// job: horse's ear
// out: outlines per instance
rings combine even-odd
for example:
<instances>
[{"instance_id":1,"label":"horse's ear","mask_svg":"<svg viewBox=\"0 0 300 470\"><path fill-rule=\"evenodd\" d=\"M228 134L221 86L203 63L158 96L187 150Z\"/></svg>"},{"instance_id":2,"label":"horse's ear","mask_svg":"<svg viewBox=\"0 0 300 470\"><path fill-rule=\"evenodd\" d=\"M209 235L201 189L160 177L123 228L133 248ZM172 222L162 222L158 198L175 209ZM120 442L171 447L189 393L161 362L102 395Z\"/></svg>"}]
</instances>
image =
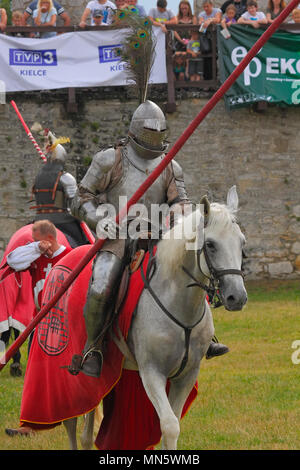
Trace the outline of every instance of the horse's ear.
<instances>
[{"instance_id":1,"label":"horse's ear","mask_svg":"<svg viewBox=\"0 0 300 470\"><path fill-rule=\"evenodd\" d=\"M239 202L236 186L234 185L228 190L227 197L227 205L229 209L233 212L236 212L238 209Z\"/></svg>"},{"instance_id":2,"label":"horse's ear","mask_svg":"<svg viewBox=\"0 0 300 470\"><path fill-rule=\"evenodd\" d=\"M201 206L203 211L204 221L204 226L208 225L207 224L210 212L210 203L206 195L201 198L200 203Z\"/></svg>"}]
</instances>

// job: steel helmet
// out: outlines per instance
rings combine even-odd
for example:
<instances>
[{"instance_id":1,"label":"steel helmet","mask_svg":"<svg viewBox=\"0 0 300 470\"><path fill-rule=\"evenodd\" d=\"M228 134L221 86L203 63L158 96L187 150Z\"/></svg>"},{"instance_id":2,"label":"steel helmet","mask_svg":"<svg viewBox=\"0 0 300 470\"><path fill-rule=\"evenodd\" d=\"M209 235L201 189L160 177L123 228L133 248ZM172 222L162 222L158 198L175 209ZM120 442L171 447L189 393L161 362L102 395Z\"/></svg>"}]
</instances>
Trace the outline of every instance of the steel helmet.
<instances>
[{"instance_id":1,"label":"steel helmet","mask_svg":"<svg viewBox=\"0 0 300 470\"><path fill-rule=\"evenodd\" d=\"M57 160L61 161L65 163L67 157L67 153L63 146L60 144L65 143L70 141L70 139L63 137L56 138L56 137L49 129L45 129L44 135L45 137L45 151L49 160L52 161Z\"/></svg>"},{"instance_id":2,"label":"steel helmet","mask_svg":"<svg viewBox=\"0 0 300 470\"><path fill-rule=\"evenodd\" d=\"M142 158L149 159L155 158L163 153L167 149L168 145L164 143L166 136L166 131L167 129L165 116L160 108L156 104L149 100L148 100L141 104L140 104L133 114L129 129L129 136L131 143L136 151Z\"/></svg>"}]
</instances>

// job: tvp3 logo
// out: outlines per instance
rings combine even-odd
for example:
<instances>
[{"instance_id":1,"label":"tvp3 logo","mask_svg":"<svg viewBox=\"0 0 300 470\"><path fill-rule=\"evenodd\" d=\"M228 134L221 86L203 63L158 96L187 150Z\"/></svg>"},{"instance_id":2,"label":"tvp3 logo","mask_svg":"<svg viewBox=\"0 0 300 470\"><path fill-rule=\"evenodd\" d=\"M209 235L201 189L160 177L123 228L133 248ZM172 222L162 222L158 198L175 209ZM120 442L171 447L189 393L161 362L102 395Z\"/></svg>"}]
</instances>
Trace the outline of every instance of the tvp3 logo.
<instances>
[{"instance_id":1,"label":"tvp3 logo","mask_svg":"<svg viewBox=\"0 0 300 470\"><path fill-rule=\"evenodd\" d=\"M99 53L99 59L100 63L104 63L113 62L119 61L120 59L117 53L118 50L120 49L121 45L109 45L105 46L100 46L98 47Z\"/></svg>"},{"instance_id":2,"label":"tvp3 logo","mask_svg":"<svg viewBox=\"0 0 300 470\"><path fill-rule=\"evenodd\" d=\"M120 57L118 53L118 50L123 46L119 44L117 45L98 46L99 54L99 60L100 64L110 64L109 67L110 72L116 72L124 70L124 63L120 63Z\"/></svg>"},{"instance_id":3,"label":"tvp3 logo","mask_svg":"<svg viewBox=\"0 0 300 470\"><path fill-rule=\"evenodd\" d=\"M55 49L43 50L35 50L13 49L9 49L9 64L13 66L57 66L57 55Z\"/></svg>"},{"instance_id":4,"label":"tvp3 logo","mask_svg":"<svg viewBox=\"0 0 300 470\"><path fill-rule=\"evenodd\" d=\"M56 49L35 50L15 49L9 49L9 64L12 66L17 66L22 68L18 69L20 76L42 77L48 75L45 67L54 66L58 65Z\"/></svg>"}]
</instances>

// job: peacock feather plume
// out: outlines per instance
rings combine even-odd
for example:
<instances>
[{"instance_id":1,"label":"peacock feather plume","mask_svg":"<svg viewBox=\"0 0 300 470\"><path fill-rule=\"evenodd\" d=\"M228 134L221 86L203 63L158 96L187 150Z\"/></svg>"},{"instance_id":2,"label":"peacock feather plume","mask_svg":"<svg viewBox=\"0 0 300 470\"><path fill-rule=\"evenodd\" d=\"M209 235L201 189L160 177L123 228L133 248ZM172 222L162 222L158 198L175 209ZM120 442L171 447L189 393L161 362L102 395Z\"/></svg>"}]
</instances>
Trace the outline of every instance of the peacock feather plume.
<instances>
[{"instance_id":1,"label":"peacock feather plume","mask_svg":"<svg viewBox=\"0 0 300 470\"><path fill-rule=\"evenodd\" d=\"M122 45L116 52L120 58L120 62L125 62L125 66L128 76L135 84L138 94L139 102L142 103L146 101L149 79L155 56L155 41L152 30L152 24L149 18L139 16L138 10L134 6L130 6L123 10L117 10L116 15L118 24L124 24L128 30L124 37Z\"/></svg>"}]
</instances>

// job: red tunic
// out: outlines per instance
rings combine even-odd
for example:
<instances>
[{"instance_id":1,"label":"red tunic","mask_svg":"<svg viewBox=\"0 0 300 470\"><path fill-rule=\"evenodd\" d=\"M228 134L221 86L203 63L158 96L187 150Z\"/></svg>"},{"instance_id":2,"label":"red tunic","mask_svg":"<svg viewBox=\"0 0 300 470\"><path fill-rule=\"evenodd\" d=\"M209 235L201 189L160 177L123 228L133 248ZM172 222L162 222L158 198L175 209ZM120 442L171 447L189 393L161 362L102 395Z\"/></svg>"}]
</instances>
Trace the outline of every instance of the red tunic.
<instances>
[{"instance_id":1,"label":"red tunic","mask_svg":"<svg viewBox=\"0 0 300 470\"><path fill-rule=\"evenodd\" d=\"M65 247L64 251L54 257L49 258L42 254L39 258L32 263L29 269L32 279L32 286L34 295L34 299L36 307L36 311L37 310L41 309L42 293L46 278L54 265L62 258L70 252L73 249L69 247Z\"/></svg>"},{"instance_id":2,"label":"red tunic","mask_svg":"<svg viewBox=\"0 0 300 470\"><path fill-rule=\"evenodd\" d=\"M32 319L35 308L32 289L32 278L28 269L18 272L14 271L6 262L7 255L20 246L33 242L32 233L32 223L18 230L11 238L5 250L0 266L0 333L9 329L9 327L13 327L22 332L28 326ZM60 230L57 230L57 240L59 244L68 247L70 246L66 237ZM67 254L66 250L63 254Z\"/></svg>"},{"instance_id":3,"label":"red tunic","mask_svg":"<svg viewBox=\"0 0 300 470\"><path fill-rule=\"evenodd\" d=\"M7 255L7 263L11 269L17 272L22 272L27 271L30 273L32 281L32 288L35 306L36 310L34 316L41 307L42 293L46 278L55 264L72 250L72 247L65 247L62 243L52 258L40 253L39 242L33 242L31 243L18 247Z\"/></svg>"}]
</instances>

